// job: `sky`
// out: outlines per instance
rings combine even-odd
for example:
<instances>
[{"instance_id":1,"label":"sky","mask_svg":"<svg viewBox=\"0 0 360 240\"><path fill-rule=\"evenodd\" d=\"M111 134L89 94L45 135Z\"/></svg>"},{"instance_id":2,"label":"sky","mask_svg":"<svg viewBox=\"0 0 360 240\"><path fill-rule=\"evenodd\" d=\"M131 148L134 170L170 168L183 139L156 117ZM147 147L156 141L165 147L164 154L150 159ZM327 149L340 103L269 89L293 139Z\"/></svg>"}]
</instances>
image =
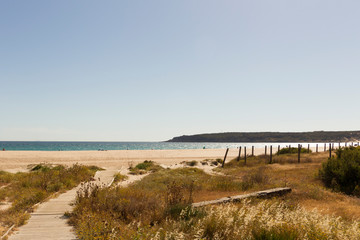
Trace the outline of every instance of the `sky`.
<instances>
[{"instance_id":1,"label":"sky","mask_svg":"<svg viewBox=\"0 0 360 240\"><path fill-rule=\"evenodd\" d=\"M359 130L360 111L356 107L359 100L360 77L360 1L316 0L289 1L285 0L226 0L222 1L202 0L137 0L133 1L63 0L59 1L37 0L2 0L0 7L0 141L164 141L176 136L203 133L228 132L348 130Z\"/></svg>"}]
</instances>

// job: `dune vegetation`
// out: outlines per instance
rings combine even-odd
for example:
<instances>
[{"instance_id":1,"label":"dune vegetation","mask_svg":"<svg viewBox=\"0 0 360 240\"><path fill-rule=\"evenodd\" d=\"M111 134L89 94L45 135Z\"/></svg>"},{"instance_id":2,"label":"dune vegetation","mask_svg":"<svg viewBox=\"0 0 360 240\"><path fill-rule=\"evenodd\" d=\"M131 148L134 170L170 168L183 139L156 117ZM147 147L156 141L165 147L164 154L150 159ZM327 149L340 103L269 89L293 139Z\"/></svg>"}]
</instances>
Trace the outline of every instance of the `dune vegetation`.
<instances>
[{"instance_id":1,"label":"dune vegetation","mask_svg":"<svg viewBox=\"0 0 360 240\"><path fill-rule=\"evenodd\" d=\"M34 205L45 200L55 194L73 188L82 182L90 181L99 168L91 166L74 165L70 167L67 167L59 165L39 164L31 168L29 172L7 173L9 172L0 171L0 200L4 208L2 209L0 218L1 228L2 232L12 225L21 226L29 217L29 212L31 212Z\"/></svg>"},{"instance_id":2,"label":"dune vegetation","mask_svg":"<svg viewBox=\"0 0 360 240\"><path fill-rule=\"evenodd\" d=\"M273 156L273 164L269 164L269 156L263 156L248 157L247 161L234 159L226 163L224 168L216 167L210 174L198 168L205 164L212 163L208 160L182 168L172 169L159 168L140 180L126 187L93 187L89 185L78 192L74 210L70 215L70 221L75 227L79 239L360 239L360 199L352 195L347 195L328 187L322 178L322 172L328 161L328 153L310 153L302 154L301 162L297 163L297 154L290 153ZM292 187L292 192L287 195L266 200L258 199L250 199L243 202L195 208L191 207L191 203L272 188L285 186Z\"/></svg>"}]
</instances>

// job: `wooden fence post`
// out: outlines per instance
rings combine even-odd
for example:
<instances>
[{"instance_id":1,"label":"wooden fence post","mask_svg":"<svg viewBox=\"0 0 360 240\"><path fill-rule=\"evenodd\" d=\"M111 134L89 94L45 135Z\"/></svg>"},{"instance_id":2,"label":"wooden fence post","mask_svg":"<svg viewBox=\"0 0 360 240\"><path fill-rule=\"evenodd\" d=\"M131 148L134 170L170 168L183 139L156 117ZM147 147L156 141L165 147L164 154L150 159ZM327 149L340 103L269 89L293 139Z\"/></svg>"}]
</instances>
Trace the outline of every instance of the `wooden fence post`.
<instances>
[{"instance_id":1,"label":"wooden fence post","mask_svg":"<svg viewBox=\"0 0 360 240\"><path fill-rule=\"evenodd\" d=\"M241 157L241 149L242 147L240 145L239 149L239 153L237 161L239 161Z\"/></svg>"},{"instance_id":2,"label":"wooden fence post","mask_svg":"<svg viewBox=\"0 0 360 240\"><path fill-rule=\"evenodd\" d=\"M318 153L318 144L316 144L316 153Z\"/></svg>"},{"instance_id":3,"label":"wooden fence post","mask_svg":"<svg viewBox=\"0 0 360 240\"><path fill-rule=\"evenodd\" d=\"M227 148L224 158L222 165L222 169L224 166L225 162L229 149L230 148Z\"/></svg>"},{"instance_id":4,"label":"wooden fence post","mask_svg":"<svg viewBox=\"0 0 360 240\"><path fill-rule=\"evenodd\" d=\"M324 153L326 150L326 143L324 143Z\"/></svg>"},{"instance_id":5,"label":"wooden fence post","mask_svg":"<svg viewBox=\"0 0 360 240\"><path fill-rule=\"evenodd\" d=\"M300 156L301 150L301 146L302 145L298 144L298 163L300 163Z\"/></svg>"},{"instance_id":6,"label":"wooden fence post","mask_svg":"<svg viewBox=\"0 0 360 240\"><path fill-rule=\"evenodd\" d=\"M331 151L332 153L332 146L330 142L329 147L329 158L331 158L331 153L332 155Z\"/></svg>"},{"instance_id":7,"label":"wooden fence post","mask_svg":"<svg viewBox=\"0 0 360 240\"><path fill-rule=\"evenodd\" d=\"M244 158L245 164L246 166L247 155L246 150L246 146L244 146Z\"/></svg>"},{"instance_id":8,"label":"wooden fence post","mask_svg":"<svg viewBox=\"0 0 360 240\"><path fill-rule=\"evenodd\" d=\"M310 153L310 144L308 144L308 153Z\"/></svg>"},{"instance_id":9,"label":"wooden fence post","mask_svg":"<svg viewBox=\"0 0 360 240\"><path fill-rule=\"evenodd\" d=\"M254 156L254 146L252 146L252 156Z\"/></svg>"},{"instance_id":10,"label":"wooden fence post","mask_svg":"<svg viewBox=\"0 0 360 240\"><path fill-rule=\"evenodd\" d=\"M347 147L347 142L345 142L345 147Z\"/></svg>"},{"instance_id":11,"label":"wooden fence post","mask_svg":"<svg viewBox=\"0 0 360 240\"><path fill-rule=\"evenodd\" d=\"M277 155L279 155L280 151L280 145L278 145L278 150Z\"/></svg>"},{"instance_id":12,"label":"wooden fence post","mask_svg":"<svg viewBox=\"0 0 360 240\"><path fill-rule=\"evenodd\" d=\"M339 141L339 150L341 147L341 143Z\"/></svg>"},{"instance_id":13,"label":"wooden fence post","mask_svg":"<svg viewBox=\"0 0 360 240\"><path fill-rule=\"evenodd\" d=\"M270 145L270 164L272 164L272 145Z\"/></svg>"},{"instance_id":14,"label":"wooden fence post","mask_svg":"<svg viewBox=\"0 0 360 240\"><path fill-rule=\"evenodd\" d=\"M265 145L265 157L267 154L267 145Z\"/></svg>"}]
</instances>

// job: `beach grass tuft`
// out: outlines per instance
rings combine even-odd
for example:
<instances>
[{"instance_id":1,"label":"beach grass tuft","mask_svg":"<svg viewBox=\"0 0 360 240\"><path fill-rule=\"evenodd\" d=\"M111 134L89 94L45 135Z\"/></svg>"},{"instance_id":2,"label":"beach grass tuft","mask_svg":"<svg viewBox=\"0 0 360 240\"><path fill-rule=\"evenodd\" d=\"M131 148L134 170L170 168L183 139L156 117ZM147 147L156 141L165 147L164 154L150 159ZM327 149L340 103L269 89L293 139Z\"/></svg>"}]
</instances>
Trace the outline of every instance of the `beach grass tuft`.
<instances>
[{"instance_id":1,"label":"beach grass tuft","mask_svg":"<svg viewBox=\"0 0 360 240\"><path fill-rule=\"evenodd\" d=\"M138 164L134 167L130 166L129 168L130 172L130 174L137 175L141 175L150 172L154 172L158 171L163 168L154 162L147 160L146 160L143 162Z\"/></svg>"}]
</instances>

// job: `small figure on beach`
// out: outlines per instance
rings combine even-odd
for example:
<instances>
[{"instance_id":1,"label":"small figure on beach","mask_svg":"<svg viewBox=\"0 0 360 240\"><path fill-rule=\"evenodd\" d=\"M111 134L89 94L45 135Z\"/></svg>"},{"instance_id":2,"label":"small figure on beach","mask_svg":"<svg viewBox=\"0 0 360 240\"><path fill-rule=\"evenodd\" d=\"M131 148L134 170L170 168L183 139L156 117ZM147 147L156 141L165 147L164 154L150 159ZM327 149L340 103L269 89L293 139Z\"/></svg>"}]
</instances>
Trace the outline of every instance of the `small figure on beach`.
<instances>
[{"instance_id":1,"label":"small figure on beach","mask_svg":"<svg viewBox=\"0 0 360 240\"><path fill-rule=\"evenodd\" d=\"M2 151L5 151L5 149L4 147Z\"/></svg>"},{"instance_id":2,"label":"small figure on beach","mask_svg":"<svg viewBox=\"0 0 360 240\"><path fill-rule=\"evenodd\" d=\"M204 145L203 149L206 149Z\"/></svg>"}]
</instances>

